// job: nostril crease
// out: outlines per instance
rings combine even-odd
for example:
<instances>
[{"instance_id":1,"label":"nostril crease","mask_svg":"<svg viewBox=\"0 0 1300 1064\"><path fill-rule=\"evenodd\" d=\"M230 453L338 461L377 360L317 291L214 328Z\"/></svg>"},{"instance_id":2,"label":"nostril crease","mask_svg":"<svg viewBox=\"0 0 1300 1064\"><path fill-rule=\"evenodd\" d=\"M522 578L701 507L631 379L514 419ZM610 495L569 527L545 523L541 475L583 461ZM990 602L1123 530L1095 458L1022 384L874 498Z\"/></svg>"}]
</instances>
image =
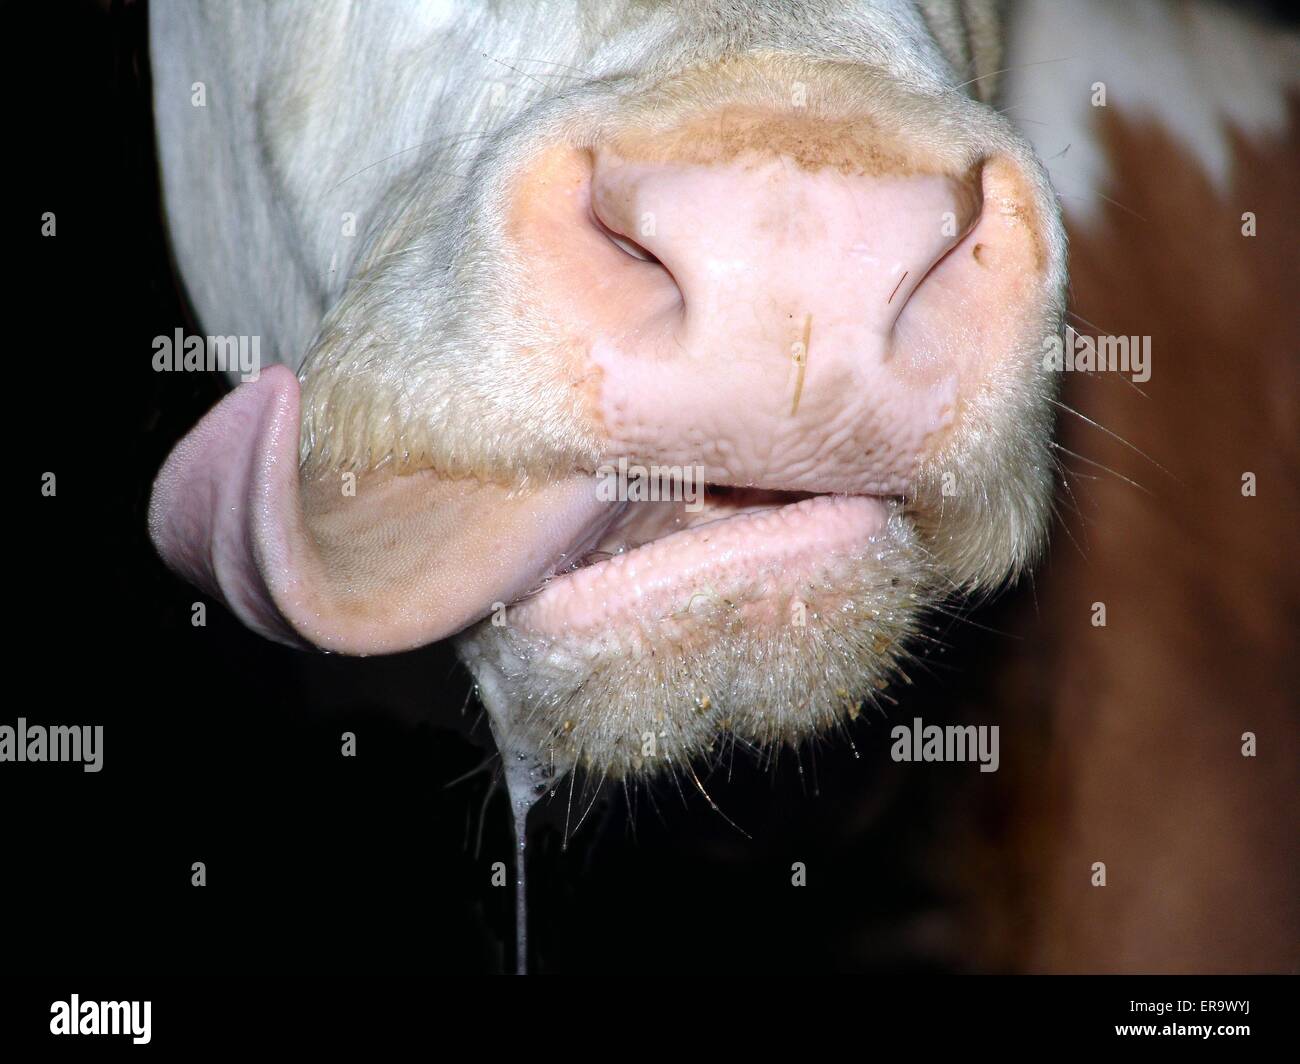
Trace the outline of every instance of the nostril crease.
<instances>
[{"instance_id":1,"label":"nostril crease","mask_svg":"<svg viewBox=\"0 0 1300 1064\"><path fill-rule=\"evenodd\" d=\"M984 204L983 190L974 190L972 203L968 204L969 213L964 226L947 247L925 268L904 298L900 300L889 326L889 333L893 333L911 299L925 284L928 278L933 274L963 246L979 224ZM900 278L886 301L887 305L892 305L911 271L907 270ZM983 244L976 244L973 253L974 260L982 265L981 256L986 249Z\"/></svg>"},{"instance_id":2,"label":"nostril crease","mask_svg":"<svg viewBox=\"0 0 1300 1064\"><path fill-rule=\"evenodd\" d=\"M593 210L589 212L592 223L602 232L609 241L629 256L638 260L662 266L662 262L656 256L634 240L608 226Z\"/></svg>"},{"instance_id":3,"label":"nostril crease","mask_svg":"<svg viewBox=\"0 0 1300 1064\"><path fill-rule=\"evenodd\" d=\"M607 240L629 258L658 268L673 286L677 294L681 311L685 313L686 302L680 285L672 270L656 255L635 240L610 225L599 215L594 196L588 203L586 212L593 227L604 235Z\"/></svg>"}]
</instances>

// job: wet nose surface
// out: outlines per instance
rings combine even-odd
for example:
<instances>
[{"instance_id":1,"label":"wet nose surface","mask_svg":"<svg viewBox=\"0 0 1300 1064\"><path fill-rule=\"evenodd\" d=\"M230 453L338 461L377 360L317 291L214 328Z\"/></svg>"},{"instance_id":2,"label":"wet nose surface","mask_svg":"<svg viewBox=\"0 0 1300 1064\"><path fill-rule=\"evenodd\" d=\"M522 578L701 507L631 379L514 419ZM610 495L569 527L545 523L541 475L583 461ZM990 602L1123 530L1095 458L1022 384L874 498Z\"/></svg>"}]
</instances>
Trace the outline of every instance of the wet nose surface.
<instances>
[{"instance_id":1,"label":"wet nose surface","mask_svg":"<svg viewBox=\"0 0 1300 1064\"><path fill-rule=\"evenodd\" d=\"M592 204L599 221L653 255L679 293L676 308L650 298L639 335L630 343L601 338L593 347L593 360L604 370L606 419L615 451L661 454L667 440L681 441L669 457L711 466L714 478L812 490L862 490L867 487L888 492L902 487L891 471L902 471L951 412L952 392L943 366L895 365L894 329L929 270L965 236L977 216L979 195L968 183L944 175L848 176L830 169L809 172L784 159L744 160L719 166L640 163L598 157L593 179ZM891 424L875 455L860 447L853 430L873 396L888 398L874 416Z\"/></svg>"},{"instance_id":2,"label":"wet nose surface","mask_svg":"<svg viewBox=\"0 0 1300 1064\"><path fill-rule=\"evenodd\" d=\"M825 336L852 342L874 335L886 339L910 295L930 269L970 228L978 207L978 189L943 174L902 177L846 176L832 170L809 172L780 159L717 166L627 162L602 155L593 173L592 202L597 219L615 235L651 253L679 289L685 338L708 346L739 330L758 344L781 343L790 333L789 320L815 315Z\"/></svg>"},{"instance_id":3,"label":"wet nose surface","mask_svg":"<svg viewBox=\"0 0 1300 1064\"><path fill-rule=\"evenodd\" d=\"M1024 221L1001 193L991 219L984 207L989 188L983 163L964 175L922 171L867 173L806 166L785 155L754 152L715 162L625 158L611 148L555 158L533 171L520 215L536 286L530 296L546 306L545 319L563 333L607 443L607 454L660 463L703 466L709 482L778 489L883 494L902 494L921 456L957 417L961 386L988 347L1005 344L1011 296L1029 259Z\"/></svg>"}]
</instances>

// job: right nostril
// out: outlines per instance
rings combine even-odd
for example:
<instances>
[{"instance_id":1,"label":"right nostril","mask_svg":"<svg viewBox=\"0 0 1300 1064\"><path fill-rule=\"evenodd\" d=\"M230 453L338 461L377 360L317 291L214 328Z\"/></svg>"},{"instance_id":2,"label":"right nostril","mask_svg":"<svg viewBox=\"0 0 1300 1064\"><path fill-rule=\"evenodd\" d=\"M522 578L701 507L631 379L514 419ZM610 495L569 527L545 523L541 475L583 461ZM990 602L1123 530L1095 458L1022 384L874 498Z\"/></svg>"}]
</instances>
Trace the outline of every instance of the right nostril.
<instances>
[{"instance_id":1,"label":"right nostril","mask_svg":"<svg viewBox=\"0 0 1300 1064\"><path fill-rule=\"evenodd\" d=\"M948 205L951 216L951 232L943 243L932 249L930 258L913 263L910 271L902 277L886 302L892 309L891 331L895 328L914 298L922 289L926 282L941 271L946 263L959 253L979 224L983 209L984 199L977 168L964 178L948 178L951 200ZM950 220L942 215L946 227Z\"/></svg>"}]
</instances>

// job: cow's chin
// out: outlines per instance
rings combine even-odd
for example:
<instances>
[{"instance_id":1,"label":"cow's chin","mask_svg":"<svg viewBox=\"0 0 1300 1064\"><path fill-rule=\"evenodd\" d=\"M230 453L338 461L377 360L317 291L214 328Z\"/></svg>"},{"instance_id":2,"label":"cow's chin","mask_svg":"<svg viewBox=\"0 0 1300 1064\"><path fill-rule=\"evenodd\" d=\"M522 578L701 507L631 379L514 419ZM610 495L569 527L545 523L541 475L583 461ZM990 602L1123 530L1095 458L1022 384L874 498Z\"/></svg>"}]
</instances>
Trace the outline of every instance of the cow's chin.
<instances>
[{"instance_id":1,"label":"cow's chin","mask_svg":"<svg viewBox=\"0 0 1300 1064\"><path fill-rule=\"evenodd\" d=\"M461 652L488 697L496 728L508 732L511 751L526 751L556 775L578 765L609 779L651 774L742 746L760 751L837 727L875 701L914 633L933 586L910 522L896 502L867 496L776 497L781 493L739 493L693 514L669 503L631 503L642 510L606 531L579 568L553 576L540 590L462 636Z\"/></svg>"}]
</instances>

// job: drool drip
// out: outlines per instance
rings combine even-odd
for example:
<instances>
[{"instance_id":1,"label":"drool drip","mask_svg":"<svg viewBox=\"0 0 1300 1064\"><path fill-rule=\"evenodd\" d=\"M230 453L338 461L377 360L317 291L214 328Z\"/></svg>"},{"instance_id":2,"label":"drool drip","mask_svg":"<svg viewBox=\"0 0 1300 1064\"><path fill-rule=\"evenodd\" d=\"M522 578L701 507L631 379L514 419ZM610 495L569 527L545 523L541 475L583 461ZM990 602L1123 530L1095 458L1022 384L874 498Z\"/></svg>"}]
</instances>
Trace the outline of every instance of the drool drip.
<instances>
[{"instance_id":1,"label":"drool drip","mask_svg":"<svg viewBox=\"0 0 1300 1064\"><path fill-rule=\"evenodd\" d=\"M502 760L504 777L511 810L515 851L516 970L516 974L527 975L527 903L526 854L528 814L539 798L549 790L555 779L555 772L541 761L536 750L527 751L513 739L509 716L499 699L492 697L489 691L480 688L480 694L487 712L492 733Z\"/></svg>"}]
</instances>

